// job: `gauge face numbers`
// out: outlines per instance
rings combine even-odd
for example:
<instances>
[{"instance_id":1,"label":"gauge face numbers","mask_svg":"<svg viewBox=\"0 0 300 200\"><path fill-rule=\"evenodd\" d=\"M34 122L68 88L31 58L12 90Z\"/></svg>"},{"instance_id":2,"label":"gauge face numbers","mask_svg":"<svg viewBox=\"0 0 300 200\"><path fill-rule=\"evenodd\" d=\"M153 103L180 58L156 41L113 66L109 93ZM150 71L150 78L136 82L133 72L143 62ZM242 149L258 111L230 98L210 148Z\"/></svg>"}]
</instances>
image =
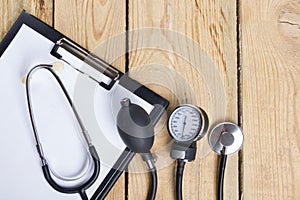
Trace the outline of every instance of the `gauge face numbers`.
<instances>
[{"instance_id":1,"label":"gauge face numbers","mask_svg":"<svg viewBox=\"0 0 300 200\"><path fill-rule=\"evenodd\" d=\"M198 108L191 105L181 105L173 111L169 118L168 125L169 132L172 137L176 140L180 142L185 142L190 141L196 139L200 131L202 124L202 120L201 116L200 111Z\"/></svg>"}]
</instances>

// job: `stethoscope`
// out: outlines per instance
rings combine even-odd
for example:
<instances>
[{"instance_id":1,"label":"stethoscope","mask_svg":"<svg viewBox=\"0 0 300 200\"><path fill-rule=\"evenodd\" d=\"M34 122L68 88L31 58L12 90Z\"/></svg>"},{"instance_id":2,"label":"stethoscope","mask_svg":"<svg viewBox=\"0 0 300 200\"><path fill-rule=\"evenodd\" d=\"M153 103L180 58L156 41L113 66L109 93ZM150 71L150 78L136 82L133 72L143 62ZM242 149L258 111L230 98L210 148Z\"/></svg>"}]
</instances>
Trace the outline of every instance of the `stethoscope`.
<instances>
[{"instance_id":1,"label":"stethoscope","mask_svg":"<svg viewBox=\"0 0 300 200\"><path fill-rule=\"evenodd\" d=\"M244 135L240 127L237 125L233 123L229 122L223 122L218 124L211 130L209 138L209 142L211 149L219 155L221 156L220 158L219 169L218 184L218 188L217 199L219 200L223 200L223 190L224 180L225 170L227 159L227 155L230 155L240 150L243 144L244 139Z\"/></svg>"},{"instance_id":2,"label":"stethoscope","mask_svg":"<svg viewBox=\"0 0 300 200\"><path fill-rule=\"evenodd\" d=\"M26 80L26 90L28 109L31 123L33 131L36 144L37 151L41 160L42 166L42 170L45 178L49 185L50 185L56 190L63 193L71 194L75 193L79 193L79 194L83 200L89 200L86 194L86 190L95 182L99 174L100 170L100 160L96 150L92 143L87 131L66 89L63 83L57 75L53 69L53 65L45 64L39 64L31 69L27 75ZM73 112L81 130L84 140L88 146L87 150L91 157L93 161L93 172L89 179L79 185L75 186L68 187L59 185L53 178L52 175L59 179L66 180L50 172L50 167L44 154L42 149L42 145L40 141L38 132L36 124L33 113L31 97L30 82L32 77L35 72L42 69L47 70L55 78L63 92Z\"/></svg>"},{"instance_id":3,"label":"stethoscope","mask_svg":"<svg viewBox=\"0 0 300 200\"><path fill-rule=\"evenodd\" d=\"M53 69L53 65L45 64L41 64L32 68L27 75L26 80L26 91L28 108L32 127L36 143L36 147L42 163L42 168L44 176L48 183L56 190L63 193L79 193L83 200L89 200L85 192L87 188L88 188L94 183L98 176L100 171L100 160L95 148L91 142L90 138L68 93L62 82ZM90 178L87 181L80 185L72 187L65 187L56 183L52 177L50 168L44 155L38 133L36 123L34 118L31 99L30 82L32 75L37 71L43 69L51 73L58 83L62 90L70 105L82 132L84 139L88 146L88 151L93 159L94 167L94 171ZM148 199L154 200L155 198L157 187L157 175L155 165L155 158L150 151L154 141L154 128L151 120L147 112L140 106L131 102L129 98L124 98L121 102L121 108L118 113L117 120L117 128L121 138L130 150L141 155L148 167L152 182L151 186L149 190ZM59 177L52 173L56 178L64 180L63 178Z\"/></svg>"}]
</instances>

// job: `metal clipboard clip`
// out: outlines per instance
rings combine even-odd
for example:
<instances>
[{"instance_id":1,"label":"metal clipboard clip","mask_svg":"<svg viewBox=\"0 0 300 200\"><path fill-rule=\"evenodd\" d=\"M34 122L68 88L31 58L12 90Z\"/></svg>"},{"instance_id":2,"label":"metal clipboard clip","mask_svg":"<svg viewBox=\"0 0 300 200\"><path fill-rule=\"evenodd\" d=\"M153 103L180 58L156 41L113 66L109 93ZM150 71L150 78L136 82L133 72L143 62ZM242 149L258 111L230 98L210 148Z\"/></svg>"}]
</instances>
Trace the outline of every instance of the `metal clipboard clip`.
<instances>
[{"instance_id":1,"label":"metal clipboard clip","mask_svg":"<svg viewBox=\"0 0 300 200\"><path fill-rule=\"evenodd\" d=\"M73 42L65 38L61 38L63 39L58 40L54 46L51 51L51 55L52 55L61 60L65 62L75 69L81 73L86 75L90 78L97 82L103 87L108 90L110 90L114 84L119 78L121 74L118 70L95 55L89 52ZM74 56L89 65L92 69L88 70L89 71L84 71L78 66L73 65L69 63L65 57L61 54L59 52L60 47L61 48ZM107 81L109 82L104 82L97 76L93 73L91 72L95 72L99 73L99 72L111 80Z\"/></svg>"}]
</instances>

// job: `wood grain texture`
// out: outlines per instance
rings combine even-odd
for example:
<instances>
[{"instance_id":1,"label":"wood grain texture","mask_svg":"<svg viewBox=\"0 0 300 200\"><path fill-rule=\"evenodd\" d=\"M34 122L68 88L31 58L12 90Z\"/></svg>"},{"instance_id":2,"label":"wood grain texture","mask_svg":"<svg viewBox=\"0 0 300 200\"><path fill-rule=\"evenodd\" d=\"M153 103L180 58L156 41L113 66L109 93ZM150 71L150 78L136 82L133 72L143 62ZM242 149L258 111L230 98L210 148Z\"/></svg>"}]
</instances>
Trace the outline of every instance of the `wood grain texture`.
<instances>
[{"instance_id":1,"label":"wood grain texture","mask_svg":"<svg viewBox=\"0 0 300 200\"><path fill-rule=\"evenodd\" d=\"M52 25L53 5L53 4L52 0L20 0L16 1L6 0L1 0L0 3L0 39L2 39L6 33L15 21L22 11L23 10L25 10L32 14L36 16L45 22L50 25Z\"/></svg>"},{"instance_id":2,"label":"wood grain texture","mask_svg":"<svg viewBox=\"0 0 300 200\"><path fill-rule=\"evenodd\" d=\"M297 187L300 183L300 142L299 137L300 125L300 83L299 79L300 69L300 2L295 0L282 0L256 1L239 0L241 29L242 107L242 123L245 134L245 142L242 154L242 177L238 176L238 155L229 156L226 172L225 189L225 199L238 199L240 195L242 199L300 199L300 192ZM198 44L210 58L219 75L220 80L225 89L226 99L226 109L225 120L237 122L238 117L237 86L236 21L236 4L235 0L219 1L200 0L192 1L169 0L139 1L129 0L129 29L134 32L129 33L130 58L130 71L138 80L145 81L147 86L171 101L167 113L181 102L190 102L202 107L210 114L212 124L224 119L215 115L211 103L213 96L206 83L207 78L197 71L191 63L199 58L195 49ZM124 56L121 52L125 49L125 2L115 1L92 1L54 0L54 6L52 0L22 0L16 1L0 0L0 35L1 39L24 9L51 25L72 39L124 71L125 61ZM184 199L215 199L217 156L212 153L208 154L205 137L199 144L197 161L187 164L184 176ZM170 139L165 126L166 114L156 129L157 134L154 149L159 154L159 185L157 199L174 199L174 176L175 164L168 158ZM139 173L130 173L128 181L128 199L142 199L146 197L148 184L148 174L140 172L144 164L136 157L129 170ZM125 183L125 176L122 176L106 199L125 199L126 188ZM159 48L143 48L167 40L167 51ZM173 71L183 79L189 80L187 85L175 82ZM157 74L168 82L167 87L160 83L161 78L154 79ZM242 194L238 193L240 177L242 181L241 190ZM154 29L159 29L161 34L156 38ZM188 47L190 38L197 45ZM185 54L174 54L174 50ZM168 30L176 34L170 35ZM215 81L214 76L208 78Z\"/></svg>"},{"instance_id":3,"label":"wood grain texture","mask_svg":"<svg viewBox=\"0 0 300 200\"><path fill-rule=\"evenodd\" d=\"M125 64L124 54L116 55L115 52L125 52L125 40L122 41L122 36L124 39L125 25L125 2L113 1L100 1L76 0L78 1L70 0L55 0L54 27L56 29L103 59L111 63L121 71L125 71ZM117 182L106 198L107 199L124 199L125 189L125 177L123 174ZM114 38L115 35L121 35L121 36Z\"/></svg>"},{"instance_id":4,"label":"wood grain texture","mask_svg":"<svg viewBox=\"0 0 300 200\"><path fill-rule=\"evenodd\" d=\"M243 153L243 178L243 195L244 199L300 199L300 141L299 137L300 131L300 53L300 44L299 40L300 36L300 1L293 1L271 0L269 1L241 1L242 58L243 95L243 128L246 134L246 138Z\"/></svg>"},{"instance_id":5,"label":"wood grain texture","mask_svg":"<svg viewBox=\"0 0 300 200\"><path fill-rule=\"evenodd\" d=\"M131 74L137 79L170 100L170 110L180 103L193 103L203 108L208 112L212 124L225 120L237 122L237 83L236 2L232 1L181 1L177 0L155 1L129 1L129 30L133 31L129 35L130 60L129 65ZM198 152L198 158L195 162L187 164L184 176L184 199L216 199L216 169L218 165L217 157L213 152L208 155L207 137L199 143ZM168 147L165 151L161 150L162 146L168 146L171 140L164 126L156 137L153 151L165 156L159 157L158 162L159 168L158 172L159 182L157 199L175 199L174 191L175 185L174 174L175 164L168 161ZM238 156L229 156L226 173L225 188L225 199L238 199ZM129 199L140 199L147 197L148 181L148 175L144 173L129 173ZM208 88L208 80L214 85L221 84L225 94L221 107L225 107L227 111L224 117L216 116L210 102L214 101L213 97L223 98L221 94L215 94L215 90ZM193 62L204 64L201 60L203 55L199 55L198 45L211 60L214 65L193 66ZM202 69L215 68L216 77L199 73L197 66ZM166 49L161 48L163 41L167 41ZM131 170L137 170L137 163ZM172 73L178 74L172 77ZM194 43L189 43L190 39ZM164 83L161 79L165 79Z\"/></svg>"}]
</instances>

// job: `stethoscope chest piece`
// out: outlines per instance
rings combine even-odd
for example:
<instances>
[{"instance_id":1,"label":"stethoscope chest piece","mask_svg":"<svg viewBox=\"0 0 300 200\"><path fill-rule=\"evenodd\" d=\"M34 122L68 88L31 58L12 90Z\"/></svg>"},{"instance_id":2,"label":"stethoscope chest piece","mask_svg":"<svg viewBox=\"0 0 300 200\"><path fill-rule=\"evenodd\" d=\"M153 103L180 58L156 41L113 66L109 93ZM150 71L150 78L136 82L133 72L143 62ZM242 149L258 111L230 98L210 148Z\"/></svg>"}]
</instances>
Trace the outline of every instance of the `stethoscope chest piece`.
<instances>
[{"instance_id":1,"label":"stethoscope chest piece","mask_svg":"<svg viewBox=\"0 0 300 200\"><path fill-rule=\"evenodd\" d=\"M232 154L236 152L241 149L243 143L244 137L243 133L239 126L230 122L224 122L215 126L211 131L209 138L209 143L213 151L220 155L222 154L227 155Z\"/></svg>"}]
</instances>

